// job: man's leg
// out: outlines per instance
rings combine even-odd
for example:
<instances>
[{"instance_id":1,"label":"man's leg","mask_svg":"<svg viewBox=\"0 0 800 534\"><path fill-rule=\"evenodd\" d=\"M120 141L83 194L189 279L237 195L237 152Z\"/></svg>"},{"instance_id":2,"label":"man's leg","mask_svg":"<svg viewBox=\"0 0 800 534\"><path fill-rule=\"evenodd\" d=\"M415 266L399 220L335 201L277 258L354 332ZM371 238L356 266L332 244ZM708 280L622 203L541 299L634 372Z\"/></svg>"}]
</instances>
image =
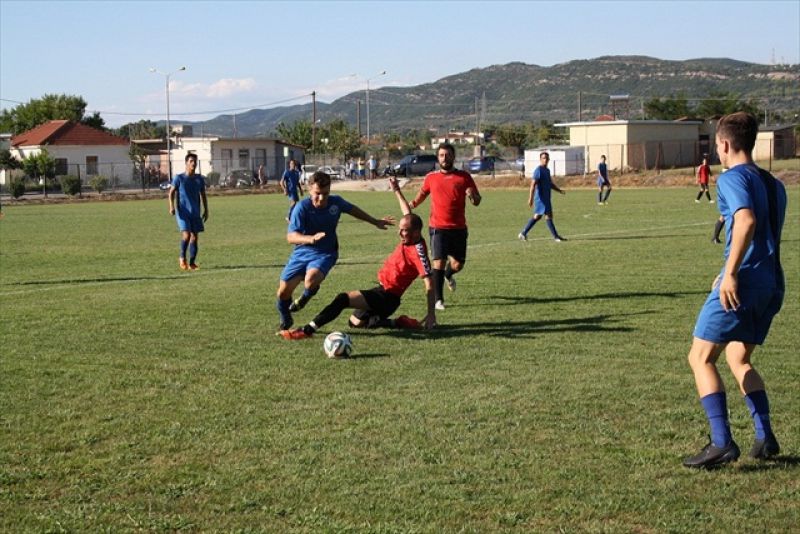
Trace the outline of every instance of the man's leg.
<instances>
[{"instance_id":1,"label":"man's leg","mask_svg":"<svg viewBox=\"0 0 800 534\"><path fill-rule=\"evenodd\" d=\"M603 201L605 203L607 202L612 190L611 186L607 186L605 194Z\"/></svg>"},{"instance_id":2,"label":"man's leg","mask_svg":"<svg viewBox=\"0 0 800 534\"><path fill-rule=\"evenodd\" d=\"M189 266L192 270L196 270L198 267L195 262L197 255L199 247L198 242L198 237L199 237L197 233L192 232L190 235L189 248L188 246L189 254Z\"/></svg>"},{"instance_id":3,"label":"man's leg","mask_svg":"<svg viewBox=\"0 0 800 534\"><path fill-rule=\"evenodd\" d=\"M752 365L750 360L756 345L737 342L731 342L726 349L726 360L736 380L753 419L755 434L755 441L750 453L750 457L762 459L778 454L780 447L772 431L769 412L769 403L764 382L760 375Z\"/></svg>"},{"instance_id":4,"label":"man's leg","mask_svg":"<svg viewBox=\"0 0 800 534\"><path fill-rule=\"evenodd\" d=\"M727 403L723 383L716 367L716 362L725 345L711 342L695 337L688 356L689 364L693 372L696 386L700 400L707 417L711 430L711 442L696 455L685 459L683 463L685 467L711 467L736 460L739 456L739 450L731 435L728 419Z\"/></svg>"},{"instance_id":5,"label":"man's leg","mask_svg":"<svg viewBox=\"0 0 800 534\"><path fill-rule=\"evenodd\" d=\"M540 217L535 215L529 219L526 225L523 229L519 236L521 239L526 240L527 235L533 227L538 221Z\"/></svg>"},{"instance_id":6,"label":"man's leg","mask_svg":"<svg viewBox=\"0 0 800 534\"><path fill-rule=\"evenodd\" d=\"M314 269L312 268L307 271L305 279L304 290L301 296L292 302L289 309L293 313L301 310L308 302L319 290L320 285L325 278L325 274L318 269Z\"/></svg>"},{"instance_id":7,"label":"man's leg","mask_svg":"<svg viewBox=\"0 0 800 534\"><path fill-rule=\"evenodd\" d=\"M301 274L286 280L280 279L277 295L276 308L280 317L280 330L285 330L290 328L293 324L293 320L289 309L292 302L292 295L294 290L303 279L303 275Z\"/></svg>"},{"instance_id":8,"label":"man's leg","mask_svg":"<svg viewBox=\"0 0 800 534\"><path fill-rule=\"evenodd\" d=\"M188 269L188 263L186 259L188 246L190 241L190 232L186 231L182 231L181 234L180 248L179 261L179 265L182 270Z\"/></svg>"},{"instance_id":9,"label":"man's leg","mask_svg":"<svg viewBox=\"0 0 800 534\"><path fill-rule=\"evenodd\" d=\"M434 292L437 309L444 309L443 296L443 291L447 258L442 259L433 259L433 267L432 276L434 284Z\"/></svg>"}]
</instances>

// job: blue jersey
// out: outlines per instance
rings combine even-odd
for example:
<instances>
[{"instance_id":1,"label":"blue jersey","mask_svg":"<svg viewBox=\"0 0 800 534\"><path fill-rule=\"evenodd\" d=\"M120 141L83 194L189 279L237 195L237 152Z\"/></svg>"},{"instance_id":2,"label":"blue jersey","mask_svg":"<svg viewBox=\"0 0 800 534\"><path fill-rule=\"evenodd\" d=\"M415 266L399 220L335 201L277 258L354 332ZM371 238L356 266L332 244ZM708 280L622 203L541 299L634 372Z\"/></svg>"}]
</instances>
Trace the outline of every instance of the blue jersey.
<instances>
[{"instance_id":1,"label":"blue jersey","mask_svg":"<svg viewBox=\"0 0 800 534\"><path fill-rule=\"evenodd\" d=\"M205 191L205 179L201 174L188 175L181 173L174 177L171 184L176 190L178 194L178 200L176 212L176 216L180 219L189 220L201 217L201 192Z\"/></svg>"},{"instance_id":2,"label":"blue jersey","mask_svg":"<svg viewBox=\"0 0 800 534\"><path fill-rule=\"evenodd\" d=\"M300 175L299 171L295 169L296 170L286 170L283 174L282 179L285 185L286 189L286 194L288 197L295 198L298 196L298 188L300 179Z\"/></svg>"},{"instance_id":3,"label":"blue jersey","mask_svg":"<svg viewBox=\"0 0 800 534\"><path fill-rule=\"evenodd\" d=\"M724 254L726 262L730 252L734 214L740 209L751 209L756 220L756 226L752 241L746 252L739 270L738 279L740 286L748 288L777 288L782 290L783 278L776 275L776 259L775 254L777 246L770 224L768 194L756 166L751 164L742 164L734 167L719 176L717 183L718 204L721 215L725 218L726 228L726 243ZM785 188L781 182L776 179L777 199L777 215L778 227L774 232L779 242L784 221L787 199Z\"/></svg>"},{"instance_id":4,"label":"blue jersey","mask_svg":"<svg viewBox=\"0 0 800 534\"><path fill-rule=\"evenodd\" d=\"M319 232L325 232L326 236L314 245L295 245L296 252L306 249L314 249L320 252L336 252L338 248L338 241L336 231L341 214L350 212L354 206L338 195L329 195L326 207L322 208L315 208L310 198L305 198L296 205L292 213L287 232L298 232L305 235L313 235Z\"/></svg>"},{"instance_id":5,"label":"blue jersey","mask_svg":"<svg viewBox=\"0 0 800 534\"><path fill-rule=\"evenodd\" d=\"M552 212L551 197L552 182L549 169L539 164L534 171L532 179L536 182L534 201L534 214L544 214Z\"/></svg>"},{"instance_id":6,"label":"blue jersey","mask_svg":"<svg viewBox=\"0 0 800 534\"><path fill-rule=\"evenodd\" d=\"M607 164L602 162L598 164L598 176L597 181L598 185L608 184L608 179Z\"/></svg>"}]
</instances>

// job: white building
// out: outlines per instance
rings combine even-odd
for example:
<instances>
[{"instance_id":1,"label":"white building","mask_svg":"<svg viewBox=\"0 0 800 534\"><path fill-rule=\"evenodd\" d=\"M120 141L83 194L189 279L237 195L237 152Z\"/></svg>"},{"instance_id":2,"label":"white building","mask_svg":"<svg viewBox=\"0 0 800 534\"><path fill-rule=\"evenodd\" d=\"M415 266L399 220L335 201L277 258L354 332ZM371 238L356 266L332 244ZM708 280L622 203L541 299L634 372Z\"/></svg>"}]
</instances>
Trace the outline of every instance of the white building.
<instances>
[{"instance_id":1,"label":"white building","mask_svg":"<svg viewBox=\"0 0 800 534\"><path fill-rule=\"evenodd\" d=\"M561 176L583 174L585 161L584 148L580 146L555 146L551 147L542 147L525 150L525 175L530 178L534 170L539 164L539 157L542 152L548 152L550 159L548 166L552 176Z\"/></svg>"}]
</instances>

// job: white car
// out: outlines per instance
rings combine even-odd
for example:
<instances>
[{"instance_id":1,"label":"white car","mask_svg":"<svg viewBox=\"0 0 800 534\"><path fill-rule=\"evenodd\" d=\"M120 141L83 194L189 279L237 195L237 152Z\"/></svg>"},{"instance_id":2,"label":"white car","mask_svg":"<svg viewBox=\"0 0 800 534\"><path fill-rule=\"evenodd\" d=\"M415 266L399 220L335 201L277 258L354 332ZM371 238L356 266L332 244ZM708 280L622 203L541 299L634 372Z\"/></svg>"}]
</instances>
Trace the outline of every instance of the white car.
<instances>
[{"instance_id":1,"label":"white car","mask_svg":"<svg viewBox=\"0 0 800 534\"><path fill-rule=\"evenodd\" d=\"M307 184L313 174L318 171L324 172L330 175L333 180L342 180L345 176L345 170L343 165L326 165L320 166L309 164L301 166L301 183Z\"/></svg>"}]
</instances>

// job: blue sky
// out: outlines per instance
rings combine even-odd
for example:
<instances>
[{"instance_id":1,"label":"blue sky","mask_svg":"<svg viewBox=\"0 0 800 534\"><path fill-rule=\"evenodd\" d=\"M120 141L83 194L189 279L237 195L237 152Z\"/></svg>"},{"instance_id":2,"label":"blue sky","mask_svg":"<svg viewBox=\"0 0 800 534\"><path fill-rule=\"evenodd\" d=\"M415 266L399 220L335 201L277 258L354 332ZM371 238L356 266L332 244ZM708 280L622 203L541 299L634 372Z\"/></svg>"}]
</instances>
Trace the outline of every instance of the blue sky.
<instances>
[{"instance_id":1,"label":"blue sky","mask_svg":"<svg viewBox=\"0 0 800 534\"><path fill-rule=\"evenodd\" d=\"M88 111L99 110L110 127L144 118L162 119L165 109L165 76L148 72L151 66L168 73L186 65L187 70L170 76L171 115L176 119L197 120L218 115L217 111L309 102L312 89L320 100L328 102L352 91L363 90L369 77L371 89L386 85L412 86L471 69L516 61L544 66L605 55L637 54L672 60L706 57L725 57L757 63L800 63L800 1L720 2L674 2L394 1L263 2L171 1L0 1L0 99L0 107L8 108L50 92L80 95L89 103Z\"/></svg>"}]
</instances>

